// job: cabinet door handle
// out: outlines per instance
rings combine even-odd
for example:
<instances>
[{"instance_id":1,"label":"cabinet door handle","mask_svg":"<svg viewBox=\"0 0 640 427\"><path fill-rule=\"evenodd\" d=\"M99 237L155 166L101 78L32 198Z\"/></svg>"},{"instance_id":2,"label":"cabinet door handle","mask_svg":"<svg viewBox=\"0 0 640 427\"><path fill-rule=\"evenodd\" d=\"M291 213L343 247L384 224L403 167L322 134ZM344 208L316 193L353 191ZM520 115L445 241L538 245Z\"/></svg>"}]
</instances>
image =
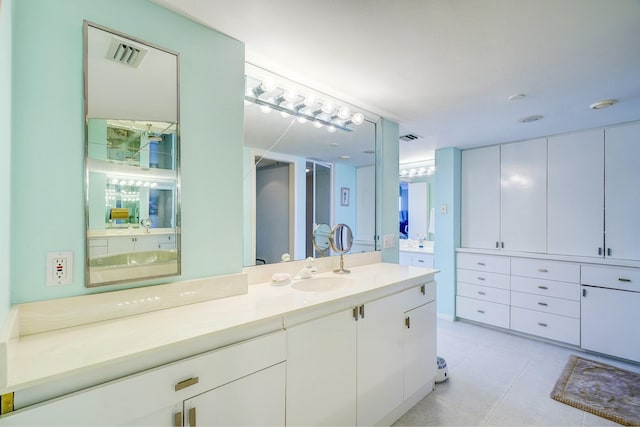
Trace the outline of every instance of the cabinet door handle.
<instances>
[{"instance_id":1,"label":"cabinet door handle","mask_svg":"<svg viewBox=\"0 0 640 427\"><path fill-rule=\"evenodd\" d=\"M477 277L477 279L481 281L485 281L486 279L483 277Z\"/></svg>"},{"instance_id":2,"label":"cabinet door handle","mask_svg":"<svg viewBox=\"0 0 640 427\"><path fill-rule=\"evenodd\" d=\"M546 323L538 322L537 324L542 327L547 327L548 325Z\"/></svg>"},{"instance_id":3,"label":"cabinet door handle","mask_svg":"<svg viewBox=\"0 0 640 427\"><path fill-rule=\"evenodd\" d=\"M174 427L182 427L182 412L177 412L179 413L174 414Z\"/></svg>"},{"instance_id":4,"label":"cabinet door handle","mask_svg":"<svg viewBox=\"0 0 640 427\"><path fill-rule=\"evenodd\" d=\"M408 329L410 329L410 317L406 317L405 320L405 324Z\"/></svg>"},{"instance_id":5,"label":"cabinet door handle","mask_svg":"<svg viewBox=\"0 0 640 427\"><path fill-rule=\"evenodd\" d=\"M354 307L353 310L353 316L356 322L357 321L358 321L359 316L358 315L358 307Z\"/></svg>"},{"instance_id":6,"label":"cabinet door handle","mask_svg":"<svg viewBox=\"0 0 640 427\"><path fill-rule=\"evenodd\" d=\"M420 286L420 291L422 295L426 295L426 284L425 286L424 284Z\"/></svg>"},{"instance_id":7,"label":"cabinet door handle","mask_svg":"<svg viewBox=\"0 0 640 427\"><path fill-rule=\"evenodd\" d=\"M586 297L587 293L587 290L586 289L582 289L582 296L585 297Z\"/></svg>"},{"instance_id":8,"label":"cabinet door handle","mask_svg":"<svg viewBox=\"0 0 640 427\"><path fill-rule=\"evenodd\" d=\"M501 242L501 248L504 248L504 242Z\"/></svg>"},{"instance_id":9,"label":"cabinet door handle","mask_svg":"<svg viewBox=\"0 0 640 427\"><path fill-rule=\"evenodd\" d=\"M598 247L598 255L602 255L603 254L603 250L602 247Z\"/></svg>"},{"instance_id":10,"label":"cabinet door handle","mask_svg":"<svg viewBox=\"0 0 640 427\"><path fill-rule=\"evenodd\" d=\"M486 264L483 262L477 262L477 265L481 266L485 266Z\"/></svg>"},{"instance_id":11,"label":"cabinet door handle","mask_svg":"<svg viewBox=\"0 0 640 427\"><path fill-rule=\"evenodd\" d=\"M540 272L543 273L548 273L548 269L541 268L537 270Z\"/></svg>"},{"instance_id":12,"label":"cabinet door handle","mask_svg":"<svg viewBox=\"0 0 640 427\"><path fill-rule=\"evenodd\" d=\"M175 391L178 391L193 385L198 384L199 380L199 377L193 377L186 380L180 382L175 385Z\"/></svg>"},{"instance_id":13,"label":"cabinet door handle","mask_svg":"<svg viewBox=\"0 0 640 427\"><path fill-rule=\"evenodd\" d=\"M538 302L538 305L542 306L546 306L544 307L548 306L548 304L543 302Z\"/></svg>"},{"instance_id":14,"label":"cabinet door handle","mask_svg":"<svg viewBox=\"0 0 640 427\"><path fill-rule=\"evenodd\" d=\"M625 282L630 283L631 281L631 279L625 278L618 278L618 281L623 282Z\"/></svg>"},{"instance_id":15,"label":"cabinet door handle","mask_svg":"<svg viewBox=\"0 0 640 427\"><path fill-rule=\"evenodd\" d=\"M539 285L538 288L544 290L548 290L548 287L547 286Z\"/></svg>"},{"instance_id":16,"label":"cabinet door handle","mask_svg":"<svg viewBox=\"0 0 640 427\"><path fill-rule=\"evenodd\" d=\"M486 293L482 291L478 291L478 294L481 295L486 295Z\"/></svg>"},{"instance_id":17,"label":"cabinet door handle","mask_svg":"<svg viewBox=\"0 0 640 427\"><path fill-rule=\"evenodd\" d=\"M485 314L485 311L483 310L477 310L477 312L481 314Z\"/></svg>"},{"instance_id":18,"label":"cabinet door handle","mask_svg":"<svg viewBox=\"0 0 640 427\"><path fill-rule=\"evenodd\" d=\"M363 319L365 318L365 314L364 305L361 305L359 308L359 313L361 318Z\"/></svg>"},{"instance_id":19,"label":"cabinet door handle","mask_svg":"<svg viewBox=\"0 0 640 427\"><path fill-rule=\"evenodd\" d=\"M500 242L496 241L496 248L499 248L499 243Z\"/></svg>"},{"instance_id":20,"label":"cabinet door handle","mask_svg":"<svg viewBox=\"0 0 640 427\"><path fill-rule=\"evenodd\" d=\"M196 408L194 407L192 408L190 408L188 416L189 416L189 423L190 427L196 427Z\"/></svg>"},{"instance_id":21,"label":"cabinet door handle","mask_svg":"<svg viewBox=\"0 0 640 427\"><path fill-rule=\"evenodd\" d=\"M607 248L607 256L611 256L612 254L611 248Z\"/></svg>"}]
</instances>

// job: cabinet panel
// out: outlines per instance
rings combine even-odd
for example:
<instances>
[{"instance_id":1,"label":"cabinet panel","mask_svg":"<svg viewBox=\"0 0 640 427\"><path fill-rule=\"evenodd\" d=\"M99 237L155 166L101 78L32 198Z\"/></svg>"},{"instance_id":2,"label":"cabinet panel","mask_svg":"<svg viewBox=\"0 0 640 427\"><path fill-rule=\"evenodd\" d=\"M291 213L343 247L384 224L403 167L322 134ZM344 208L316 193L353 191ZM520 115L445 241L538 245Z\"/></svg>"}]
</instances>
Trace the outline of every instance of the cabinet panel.
<instances>
[{"instance_id":1,"label":"cabinet panel","mask_svg":"<svg viewBox=\"0 0 640 427\"><path fill-rule=\"evenodd\" d=\"M604 131L601 129L550 137L548 143L548 253L582 256L602 256L604 245L603 237L604 217Z\"/></svg>"},{"instance_id":2,"label":"cabinet panel","mask_svg":"<svg viewBox=\"0 0 640 427\"><path fill-rule=\"evenodd\" d=\"M575 345L580 345L580 319L579 319L515 307L511 307L511 329L530 334Z\"/></svg>"},{"instance_id":3,"label":"cabinet panel","mask_svg":"<svg viewBox=\"0 0 640 427\"><path fill-rule=\"evenodd\" d=\"M470 298L474 298L504 304L510 304L510 291L505 289L499 289L485 286L481 286L458 282L457 285L457 295L458 295Z\"/></svg>"},{"instance_id":4,"label":"cabinet panel","mask_svg":"<svg viewBox=\"0 0 640 427\"><path fill-rule=\"evenodd\" d=\"M559 261L555 261L536 259L513 258L511 262L512 271L512 275L569 282L580 283L580 265L575 263L571 263Z\"/></svg>"},{"instance_id":5,"label":"cabinet panel","mask_svg":"<svg viewBox=\"0 0 640 427\"><path fill-rule=\"evenodd\" d=\"M501 247L507 250L546 253L547 209L546 197L547 179L547 149L546 138L516 143L501 145L501 225L500 232Z\"/></svg>"},{"instance_id":6,"label":"cabinet panel","mask_svg":"<svg viewBox=\"0 0 640 427\"><path fill-rule=\"evenodd\" d=\"M504 328L509 328L510 317L510 309L509 305L500 304L491 302L468 298L461 296L456 296L456 316Z\"/></svg>"},{"instance_id":7,"label":"cabinet panel","mask_svg":"<svg viewBox=\"0 0 640 427\"><path fill-rule=\"evenodd\" d=\"M472 270L508 274L510 273L510 258L506 256L500 256L466 253L459 253L457 256L457 268Z\"/></svg>"},{"instance_id":8,"label":"cabinet panel","mask_svg":"<svg viewBox=\"0 0 640 427\"><path fill-rule=\"evenodd\" d=\"M433 382L435 377L437 364L436 343L436 302L431 302L405 313L406 325L404 337L405 342L404 361L404 399L409 398L421 388L428 384Z\"/></svg>"},{"instance_id":9,"label":"cabinet panel","mask_svg":"<svg viewBox=\"0 0 640 427\"><path fill-rule=\"evenodd\" d=\"M188 400L184 402L184 426L194 426L198 425L211 426L285 426L285 361L279 364L247 376Z\"/></svg>"},{"instance_id":10,"label":"cabinet panel","mask_svg":"<svg viewBox=\"0 0 640 427\"><path fill-rule=\"evenodd\" d=\"M286 402L287 424L292 425L308 425L312 426L331 425L356 425L356 324L351 309L291 327L287 331L287 393Z\"/></svg>"},{"instance_id":11,"label":"cabinet panel","mask_svg":"<svg viewBox=\"0 0 640 427\"><path fill-rule=\"evenodd\" d=\"M512 291L511 294L511 306L516 307L525 308L538 311L580 319L580 302L576 301L525 293Z\"/></svg>"},{"instance_id":12,"label":"cabinet panel","mask_svg":"<svg viewBox=\"0 0 640 427\"><path fill-rule=\"evenodd\" d=\"M462 151L462 176L461 231L461 247L495 249L497 243L500 239L500 146L493 146Z\"/></svg>"},{"instance_id":13,"label":"cabinet panel","mask_svg":"<svg viewBox=\"0 0 640 427\"><path fill-rule=\"evenodd\" d=\"M469 270L457 269L457 281L466 283L498 288L503 289L510 289L510 276L506 274L491 273L487 272Z\"/></svg>"},{"instance_id":14,"label":"cabinet panel","mask_svg":"<svg viewBox=\"0 0 640 427\"><path fill-rule=\"evenodd\" d=\"M640 293L583 286L584 293L581 302L582 315L581 330L582 340L581 344L582 348L640 362L640 309Z\"/></svg>"},{"instance_id":15,"label":"cabinet panel","mask_svg":"<svg viewBox=\"0 0 640 427\"><path fill-rule=\"evenodd\" d=\"M640 292L640 269L620 267L598 266L583 265L581 268L581 284L631 291Z\"/></svg>"},{"instance_id":16,"label":"cabinet panel","mask_svg":"<svg viewBox=\"0 0 640 427\"><path fill-rule=\"evenodd\" d=\"M640 124L609 128L605 130L605 191L606 207L605 222L607 255L609 258L630 260L640 260L640 197L640 191L637 190L637 186L640 181Z\"/></svg>"},{"instance_id":17,"label":"cabinet panel","mask_svg":"<svg viewBox=\"0 0 640 427\"><path fill-rule=\"evenodd\" d=\"M525 277L513 276L511 279L511 290L550 297L560 298L577 301L580 301L580 287L578 283L572 283Z\"/></svg>"}]
</instances>

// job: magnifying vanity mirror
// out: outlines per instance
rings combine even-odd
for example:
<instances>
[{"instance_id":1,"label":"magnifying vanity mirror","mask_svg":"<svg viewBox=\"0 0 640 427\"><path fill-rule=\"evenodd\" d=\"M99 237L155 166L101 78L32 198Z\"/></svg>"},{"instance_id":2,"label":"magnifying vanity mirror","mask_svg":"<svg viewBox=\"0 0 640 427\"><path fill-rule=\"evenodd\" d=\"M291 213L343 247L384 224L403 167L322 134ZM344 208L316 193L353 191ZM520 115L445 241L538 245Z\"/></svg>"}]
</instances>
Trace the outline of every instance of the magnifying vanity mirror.
<instances>
[{"instance_id":1,"label":"magnifying vanity mirror","mask_svg":"<svg viewBox=\"0 0 640 427\"><path fill-rule=\"evenodd\" d=\"M331 231L329 239L331 246L340 256L340 262L339 269L333 271L336 273L343 274L349 274L351 270L345 270L344 267L343 255L351 250L353 242L353 237L352 232L349 226L344 224L337 224Z\"/></svg>"},{"instance_id":2,"label":"magnifying vanity mirror","mask_svg":"<svg viewBox=\"0 0 640 427\"><path fill-rule=\"evenodd\" d=\"M320 251L322 254L326 253L331 246L330 244L331 230L328 224L318 224L313 233L313 244L316 250Z\"/></svg>"},{"instance_id":3,"label":"magnifying vanity mirror","mask_svg":"<svg viewBox=\"0 0 640 427\"><path fill-rule=\"evenodd\" d=\"M328 242L329 228L320 228L320 232L327 237L322 243L323 250L317 247L319 224L346 223L353 231L353 252L377 251L376 239L378 227L376 214L376 128L379 118L357 107L250 64L245 64L246 82L244 131L245 158L244 191L245 211L244 226L244 265L280 262L282 253L290 253L293 260L332 255Z\"/></svg>"},{"instance_id":4,"label":"magnifying vanity mirror","mask_svg":"<svg viewBox=\"0 0 640 427\"><path fill-rule=\"evenodd\" d=\"M179 115L179 92L178 87L179 59L176 53L160 48L90 22L84 22L85 58L85 140L86 269L87 287L135 281L180 274Z\"/></svg>"}]
</instances>

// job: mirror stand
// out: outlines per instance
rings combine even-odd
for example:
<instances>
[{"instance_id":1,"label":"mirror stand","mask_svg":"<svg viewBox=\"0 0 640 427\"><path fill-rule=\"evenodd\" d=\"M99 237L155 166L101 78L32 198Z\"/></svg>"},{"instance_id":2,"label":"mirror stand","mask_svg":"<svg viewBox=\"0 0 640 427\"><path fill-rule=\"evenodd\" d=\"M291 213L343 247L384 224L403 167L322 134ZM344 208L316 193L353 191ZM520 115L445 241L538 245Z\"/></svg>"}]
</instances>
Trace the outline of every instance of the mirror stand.
<instances>
[{"instance_id":1,"label":"mirror stand","mask_svg":"<svg viewBox=\"0 0 640 427\"><path fill-rule=\"evenodd\" d=\"M344 269L344 266L343 253L340 253L340 264L339 269L334 270L333 269L334 273L341 274L348 274L352 272L349 270Z\"/></svg>"}]
</instances>

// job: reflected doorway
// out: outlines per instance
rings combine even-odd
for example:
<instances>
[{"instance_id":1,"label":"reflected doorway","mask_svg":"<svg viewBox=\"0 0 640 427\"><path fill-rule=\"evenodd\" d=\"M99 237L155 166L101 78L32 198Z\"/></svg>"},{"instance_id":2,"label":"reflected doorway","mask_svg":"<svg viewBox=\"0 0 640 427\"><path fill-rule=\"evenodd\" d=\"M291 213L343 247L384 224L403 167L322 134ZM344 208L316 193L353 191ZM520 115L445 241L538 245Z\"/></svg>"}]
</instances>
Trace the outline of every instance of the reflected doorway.
<instances>
[{"instance_id":1,"label":"reflected doorway","mask_svg":"<svg viewBox=\"0 0 640 427\"><path fill-rule=\"evenodd\" d=\"M320 252L314 248L311 237L316 224L327 224L331 227L332 197L332 165L325 163L314 161L307 161L306 168L306 236L308 236L306 243L306 256L316 258L330 255L328 250L324 252Z\"/></svg>"}]
</instances>

